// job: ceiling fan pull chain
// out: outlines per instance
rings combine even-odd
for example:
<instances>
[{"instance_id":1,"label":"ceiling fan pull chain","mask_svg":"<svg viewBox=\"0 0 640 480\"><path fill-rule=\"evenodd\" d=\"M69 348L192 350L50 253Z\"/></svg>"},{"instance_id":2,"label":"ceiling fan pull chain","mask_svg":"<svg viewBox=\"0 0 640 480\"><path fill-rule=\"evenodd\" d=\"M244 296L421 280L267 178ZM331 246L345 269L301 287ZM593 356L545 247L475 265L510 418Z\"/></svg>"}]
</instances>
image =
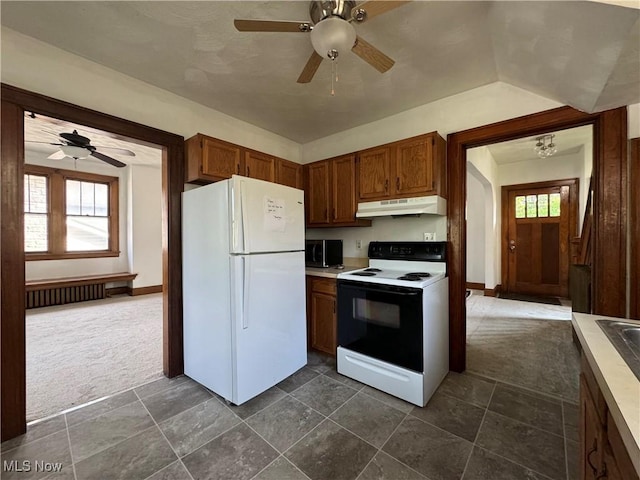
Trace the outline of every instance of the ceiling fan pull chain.
<instances>
[{"instance_id":1,"label":"ceiling fan pull chain","mask_svg":"<svg viewBox=\"0 0 640 480\"><path fill-rule=\"evenodd\" d=\"M331 85L331 96L335 96L334 82L335 78L336 66L335 60L332 60L332 66Z\"/></svg>"}]
</instances>

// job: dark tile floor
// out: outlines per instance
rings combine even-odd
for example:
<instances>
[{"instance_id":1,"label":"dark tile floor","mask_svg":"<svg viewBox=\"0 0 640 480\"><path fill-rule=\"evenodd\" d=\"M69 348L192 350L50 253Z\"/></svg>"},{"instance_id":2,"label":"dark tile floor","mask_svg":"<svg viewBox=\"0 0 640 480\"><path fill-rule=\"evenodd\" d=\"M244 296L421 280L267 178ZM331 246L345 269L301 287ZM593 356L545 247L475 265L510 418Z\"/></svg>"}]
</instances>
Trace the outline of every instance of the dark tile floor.
<instances>
[{"instance_id":1,"label":"dark tile floor","mask_svg":"<svg viewBox=\"0 0 640 480\"><path fill-rule=\"evenodd\" d=\"M311 353L308 365L267 392L241 406L232 406L186 377L162 379L67 413L30 425L25 436L1 444L2 479L123 480L199 480L203 479L256 480L391 480L416 479L444 480L577 479L577 406L558 399L474 375L450 373L426 407L419 408L337 374L333 360ZM36 461L61 464L61 471L36 471ZM29 460L31 471L17 472L17 466L25 470Z\"/></svg>"}]
</instances>

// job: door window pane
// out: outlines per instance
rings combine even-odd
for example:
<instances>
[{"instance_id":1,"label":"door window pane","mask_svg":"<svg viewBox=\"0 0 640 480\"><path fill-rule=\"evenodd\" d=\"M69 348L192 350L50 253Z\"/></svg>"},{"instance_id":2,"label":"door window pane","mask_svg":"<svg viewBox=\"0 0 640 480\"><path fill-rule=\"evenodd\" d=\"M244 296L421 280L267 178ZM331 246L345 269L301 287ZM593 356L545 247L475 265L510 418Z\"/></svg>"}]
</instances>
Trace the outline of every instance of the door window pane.
<instances>
[{"instance_id":1,"label":"door window pane","mask_svg":"<svg viewBox=\"0 0 640 480\"><path fill-rule=\"evenodd\" d=\"M526 216L526 200L525 196L516 196L515 199L515 217L518 218L525 218Z\"/></svg>"},{"instance_id":2,"label":"door window pane","mask_svg":"<svg viewBox=\"0 0 640 480\"><path fill-rule=\"evenodd\" d=\"M107 250L109 245L109 226L107 217L75 216L68 216L66 220L67 242L66 251L88 251Z\"/></svg>"},{"instance_id":3,"label":"door window pane","mask_svg":"<svg viewBox=\"0 0 640 480\"><path fill-rule=\"evenodd\" d=\"M528 195L526 200L527 206L527 218L535 218L537 215L536 206L537 200L537 196L535 195Z\"/></svg>"},{"instance_id":4,"label":"door window pane","mask_svg":"<svg viewBox=\"0 0 640 480\"><path fill-rule=\"evenodd\" d=\"M561 203L561 197L559 193L554 193L549 195L549 209L551 217L558 217L561 215L561 211L560 207Z\"/></svg>"},{"instance_id":5,"label":"door window pane","mask_svg":"<svg viewBox=\"0 0 640 480\"><path fill-rule=\"evenodd\" d=\"M549 198L548 194L539 194L537 199L538 203L538 217L547 217L550 215L548 214L549 208Z\"/></svg>"}]
</instances>

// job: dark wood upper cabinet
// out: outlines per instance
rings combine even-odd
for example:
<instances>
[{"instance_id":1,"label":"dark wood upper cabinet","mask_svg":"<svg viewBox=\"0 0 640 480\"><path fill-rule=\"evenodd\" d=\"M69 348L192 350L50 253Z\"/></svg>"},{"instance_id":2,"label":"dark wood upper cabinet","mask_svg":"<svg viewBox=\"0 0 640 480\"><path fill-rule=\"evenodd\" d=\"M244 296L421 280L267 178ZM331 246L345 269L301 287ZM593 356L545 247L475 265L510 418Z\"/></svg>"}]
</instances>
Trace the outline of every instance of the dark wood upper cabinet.
<instances>
[{"instance_id":1,"label":"dark wood upper cabinet","mask_svg":"<svg viewBox=\"0 0 640 480\"><path fill-rule=\"evenodd\" d=\"M358 161L359 201L363 202L370 201L417 196L424 196L437 194L446 197L445 140L435 132L430 133L359 152Z\"/></svg>"},{"instance_id":2,"label":"dark wood upper cabinet","mask_svg":"<svg viewBox=\"0 0 640 480\"><path fill-rule=\"evenodd\" d=\"M189 183L206 184L231 178L232 174L237 174L266 181L278 183L296 188L303 189L302 165L257 151L227 142L202 134L197 134L185 141L185 148L187 168L185 181Z\"/></svg>"},{"instance_id":3,"label":"dark wood upper cabinet","mask_svg":"<svg viewBox=\"0 0 640 480\"><path fill-rule=\"evenodd\" d=\"M277 183L295 188L302 189L303 187L303 169L302 165L286 160L277 157L276 162L276 183Z\"/></svg>"},{"instance_id":4,"label":"dark wood upper cabinet","mask_svg":"<svg viewBox=\"0 0 640 480\"><path fill-rule=\"evenodd\" d=\"M387 198L391 196L391 187L390 183L391 169L391 149L388 145L384 147L377 147L359 152L358 157L359 166L358 170L359 196L360 201L368 201Z\"/></svg>"},{"instance_id":5,"label":"dark wood upper cabinet","mask_svg":"<svg viewBox=\"0 0 640 480\"><path fill-rule=\"evenodd\" d=\"M305 186L307 210L307 225L311 227L344 226L371 226L371 220L356 219L357 201L356 162L355 153L305 165Z\"/></svg>"},{"instance_id":6,"label":"dark wood upper cabinet","mask_svg":"<svg viewBox=\"0 0 640 480\"><path fill-rule=\"evenodd\" d=\"M241 147L200 134L190 138L185 142L187 160L186 179L187 182L204 184L226 179L241 171L242 163Z\"/></svg>"},{"instance_id":7,"label":"dark wood upper cabinet","mask_svg":"<svg viewBox=\"0 0 640 480\"><path fill-rule=\"evenodd\" d=\"M273 182L275 181L275 158L262 153L251 150L245 150L244 172L245 176L266 181Z\"/></svg>"}]
</instances>

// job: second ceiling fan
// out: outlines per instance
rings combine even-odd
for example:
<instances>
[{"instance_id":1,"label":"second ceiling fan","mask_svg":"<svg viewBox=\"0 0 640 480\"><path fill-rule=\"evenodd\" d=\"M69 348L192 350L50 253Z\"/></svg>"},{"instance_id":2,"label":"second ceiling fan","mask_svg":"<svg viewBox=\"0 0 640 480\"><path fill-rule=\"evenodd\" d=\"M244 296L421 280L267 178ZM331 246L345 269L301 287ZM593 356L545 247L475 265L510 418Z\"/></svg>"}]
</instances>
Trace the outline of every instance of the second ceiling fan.
<instances>
[{"instance_id":1,"label":"second ceiling fan","mask_svg":"<svg viewBox=\"0 0 640 480\"><path fill-rule=\"evenodd\" d=\"M310 82L324 58L335 60L342 50L350 50L383 74L396 63L389 57L357 35L352 23L361 23L410 2L407 1L384 1L372 0L366 1L356 6L356 1L332 0L311 0L309 10L311 22L256 20L245 20L235 19L234 24L238 31L249 32L276 32L309 33L314 50L297 81L299 83L306 83Z\"/></svg>"}]
</instances>

